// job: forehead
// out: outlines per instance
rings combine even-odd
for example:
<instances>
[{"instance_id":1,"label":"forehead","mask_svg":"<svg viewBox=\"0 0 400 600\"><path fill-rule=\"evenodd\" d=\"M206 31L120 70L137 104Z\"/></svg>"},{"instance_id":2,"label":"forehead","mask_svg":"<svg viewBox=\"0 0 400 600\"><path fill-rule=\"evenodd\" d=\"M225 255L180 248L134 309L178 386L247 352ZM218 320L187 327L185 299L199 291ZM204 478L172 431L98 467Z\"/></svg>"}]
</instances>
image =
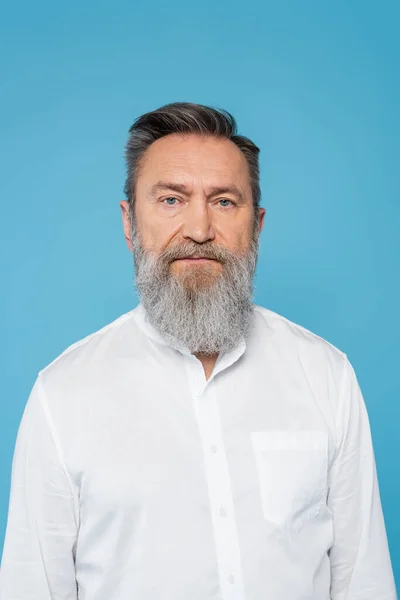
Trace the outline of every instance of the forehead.
<instances>
[{"instance_id":1,"label":"forehead","mask_svg":"<svg viewBox=\"0 0 400 600\"><path fill-rule=\"evenodd\" d=\"M241 150L232 142L225 138L219 138L194 134L171 134L156 141L146 151L142 159L137 181L138 185L141 180L148 183L155 178L163 176L174 177L174 180L184 183L199 180L205 183L216 184L226 184L234 182L242 188L249 187L249 175L247 162Z\"/></svg>"}]
</instances>

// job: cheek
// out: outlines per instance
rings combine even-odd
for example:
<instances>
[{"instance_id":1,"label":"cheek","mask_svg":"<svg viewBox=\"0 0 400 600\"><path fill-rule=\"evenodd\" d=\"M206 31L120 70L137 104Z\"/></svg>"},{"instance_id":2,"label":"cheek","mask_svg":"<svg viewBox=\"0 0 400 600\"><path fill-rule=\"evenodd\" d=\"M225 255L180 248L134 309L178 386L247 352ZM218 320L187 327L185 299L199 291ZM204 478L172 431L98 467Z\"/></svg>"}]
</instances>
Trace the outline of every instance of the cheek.
<instances>
[{"instance_id":1,"label":"cheek","mask_svg":"<svg viewBox=\"0 0 400 600\"><path fill-rule=\"evenodd\" d=\"M174 235L174 229L167 223L163 223L161 224L157 223L155 219L150 219L140 224L140 234L142 243L145 249L159 252L164 250L169 244L171 239Z\"/></svg>"},{"instance_id":2,"label":"cheek","mask_svg":"<svg viewBox=\"0 0 400 600\"><path fill-rule=\"evenodd\" d=\"M239 226L225 236L225 243L229 245L233 251L245 251L249 248L252 241L253 235L253 223L243 224L239 227Z\"/></svg>"}]
</instances>

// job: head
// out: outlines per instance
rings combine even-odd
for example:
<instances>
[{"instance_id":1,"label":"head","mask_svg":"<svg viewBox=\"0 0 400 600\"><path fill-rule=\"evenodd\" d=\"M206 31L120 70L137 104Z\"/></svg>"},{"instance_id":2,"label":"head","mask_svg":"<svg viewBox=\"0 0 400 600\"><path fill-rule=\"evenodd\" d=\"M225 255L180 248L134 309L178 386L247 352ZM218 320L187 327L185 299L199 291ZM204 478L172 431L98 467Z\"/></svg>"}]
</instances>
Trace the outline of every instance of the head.
<instances>
[{"instance_id":1,"label":"head","mask_svg":"<svg viewBox=\"0 0 400 600\"><path fill-rule=\"evenodd\" d=\"M126 148L127 174L125 192L127 199L121 202L125 238L134 258L136 286L149 320L172 344L185 345L194 353L212 354L231 349L249 331L252 309L252 286L258 251L258 240L263 224L265 209L260 208L258 149L249 139L237 134L235 119L225 111L188 103L173 103L139 117L130 129Z\"/></svg>"}]
</instances>

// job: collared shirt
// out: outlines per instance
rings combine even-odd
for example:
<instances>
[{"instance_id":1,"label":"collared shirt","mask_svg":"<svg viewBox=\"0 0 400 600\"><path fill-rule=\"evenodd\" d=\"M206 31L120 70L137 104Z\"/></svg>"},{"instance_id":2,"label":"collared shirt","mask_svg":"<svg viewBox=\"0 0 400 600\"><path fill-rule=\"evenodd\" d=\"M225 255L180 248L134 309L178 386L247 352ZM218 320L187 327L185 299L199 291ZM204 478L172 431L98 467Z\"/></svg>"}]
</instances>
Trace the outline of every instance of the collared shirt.
<instances>
[{"instance_id":1,"label":"collared shirt","mask_svg":"<svg viewBox=\"0 0 400 600\"><path fill-rule=\"evenodd\" d=\"M10 504L0 578L1 600L330 600L397 600L379 492L368 414L355 374L345 354L321 338L269 310L255 304L252 334L232 351L219 356L208 382L200 361L185 348L173 349L147 321L141 304L106 327L74 345L39 373L26 406L18 433L12 469Z\"/></svg>"}]
</instances>

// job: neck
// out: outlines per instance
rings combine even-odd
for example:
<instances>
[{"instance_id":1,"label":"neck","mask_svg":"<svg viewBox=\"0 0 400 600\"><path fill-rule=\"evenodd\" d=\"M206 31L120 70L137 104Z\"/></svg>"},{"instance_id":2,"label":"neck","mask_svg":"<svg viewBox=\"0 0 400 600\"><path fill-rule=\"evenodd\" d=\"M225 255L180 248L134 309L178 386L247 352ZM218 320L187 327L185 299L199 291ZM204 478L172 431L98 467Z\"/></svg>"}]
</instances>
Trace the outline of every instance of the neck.
<instances>
[{"instance_id":1,"label":"neck","mask_svg":"<svg viewBox=\"0 0 400 600\"><path fill-rule=\"evenodd\" d=\"M211 355L203 355L198 353L194 353L194 354L201 362L205 373L206 379L207 380L209 379L211 375L217 359L218 357L218 353Z\"/></svg>"}]
</instances>

